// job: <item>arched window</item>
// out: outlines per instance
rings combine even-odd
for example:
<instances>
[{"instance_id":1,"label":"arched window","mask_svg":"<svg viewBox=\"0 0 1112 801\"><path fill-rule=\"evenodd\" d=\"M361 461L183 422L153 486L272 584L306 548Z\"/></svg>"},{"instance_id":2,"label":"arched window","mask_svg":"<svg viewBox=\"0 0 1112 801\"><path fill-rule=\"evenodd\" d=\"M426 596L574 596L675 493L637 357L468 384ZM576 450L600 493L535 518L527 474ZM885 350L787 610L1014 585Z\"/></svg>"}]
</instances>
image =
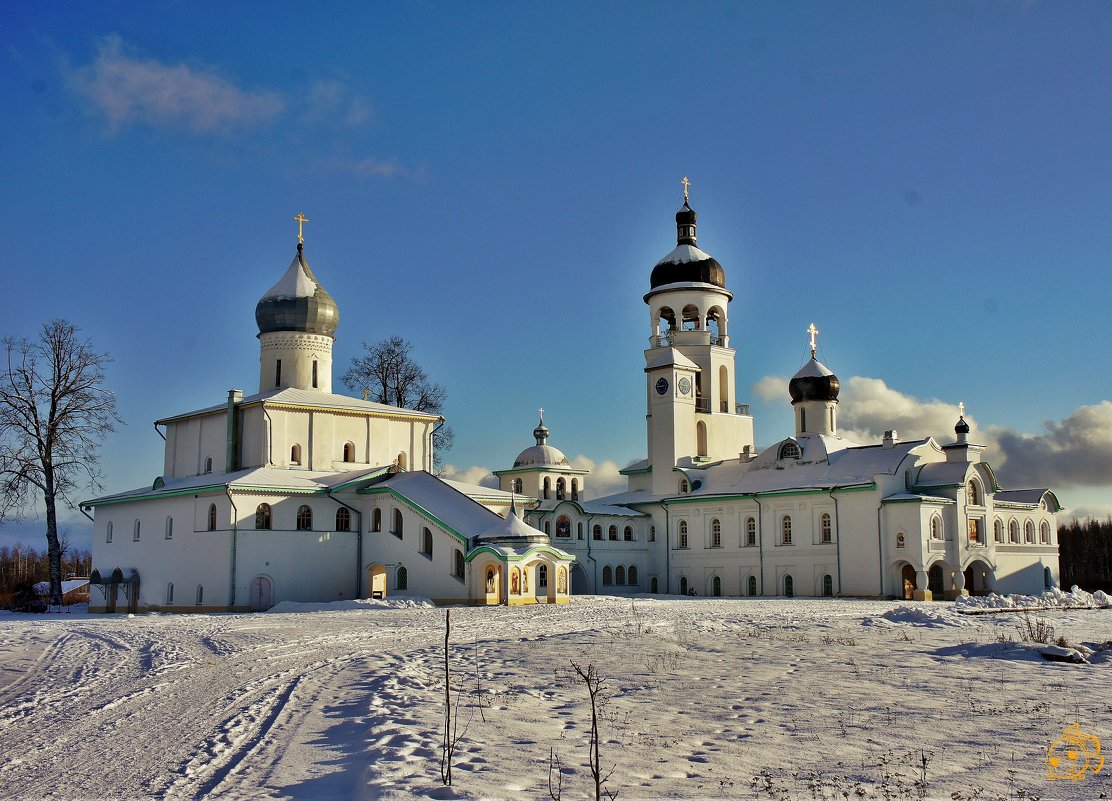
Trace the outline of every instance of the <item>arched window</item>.
<instances>
[{"instance_id":1,"label":"arched window","mask_svg":"<svg viewBox=\"0 0 1112 801\"><path fill-rule=\"evenodd\" d=\"M584 540L584 528L582 522L577 522L577 540Z\"/></svg>"},{"instance_id":2,"label":"arched window","mask_svg":"<svg viewBox=\"0 0 1112 801\"><path fill-rule=\"evenodd\" d=\"M106 534L105 543L111 543L113 538L113 522L109 521L106 527Z\"/></svg>"},{"instance_id":3,"label":"arched window","mask_svg":"<svg viewBox=\"0 0 1112 801\"><path fill-rule=\"evenodd\" d=\"M822 579L823 596L833 596L833 587L832 576L828 574L825 574Z\"/></svg>"},{"instance_id":4,"label":"arched window","mask_svg":"<svg viewBox=\"0 0 1112 801\"><path fill-rule=\"evenodd\" d=\"M821 542L824 543L832 543L832 519L830 513L822 513L820 520Z\"/></svg>"},{"instance_id":5,"label":"arched window","mask_svg":"<svg viewBox=\"0 0 1112 801\"><path fill-rule=\"evenodd\" d=\"M686 521L680 521L679 526L679 548L684 549L688 548L688 525Z\"/></svg>"},{"instance_id":6,"label":"arched window","mask_svg":"<svg viewBox=\"0 0 1112 801\"><path fill-rule=\"evenodd\" d=\"M659 591L659 583L657 577L653 576L650 580L650 592L656 595Z\"/></svg>"},{"instance_id":7,"label":"arched window","mask_svg":"<svg viewBox=\"0 0 1112 801\"><path fill-rule=\"evenodd\" d=\"M983 498L977 482L971 479L968 483L967 488L967 504L978 506L983 504Z\"/></svg>"},{"instance_id":8,"label":"arched window","mask_svg":"<svg viewBox=\"0 0 1112 801\"><path fill-rule=\"evenodd\" d=\"M1035 526L1032 520L1029 519L1025 521L1024 528L1024 535L1025 543L1031 544L1035 544Z\"/></svg>"},{"instance_id":9,"label":"arched window","mask_svg":"<svg viewBox=\"0 0 1112 801\"><path fill-rule=\"evenodd\" d=\"M792 545L792 523L790 515L783 515L781 523L782 545Z\"/></svg>"},{"instance_id":10,"label":"arched window","mask_svg":"<svg viewBox=\"0 0 1112 801\"><path fill-rule=\"evenodd\" d=\"M318 361L315 359L313 359L311 367L311 383L313 388L318 388Z\"/></svg>"},{"instance_id":11,"label":"arched window","mask_svg":"<svg viewBox=\"0 0 1112 801\"><path fill-rule=\"evenodd\" d=\"M936 562L928 571L928 589L935 595L941 595L944 591L944 576L942 566Z\"/></svg>"},{"instance_id":12,"label":"arched window","mask_svg":"<svg viewBox=\"0 0 1112 801\"><path fill-rule=\"evenodd\" d=\"M792 575L785 575L783 582L784 584L784 595L787 597L794 597L794 583Z\"/></svg>"},{"instance_id":13,"label":"arched window","mask_svg":"<svg viewBox=\"0 0 1112 801\"><path fill-rule=\"evenodd\" d=\"M718 548L722 546L721 524L719 519L716 518L711 521L711 547Z\"/></svg>"},{"instance_id":14,"label":"arched window","mask_svg":"<svg viewBox=\"0 0 1112 801\"><path fill-rule=\"evenodd\" d=\"M781 446L778 455L778 459L791 459L796 460L801 458L801 450L797 443L793 441L786 441Z\"/></svg>"},{"instance_id":15,"label":"arched window","mask_svg":"<svg viewBox=\"0 0 1112 801\"><path fill-rule=\"evenodd\" d=\"M522 479L518 478L512 480L512 491L520 495L523 491L523 483Z\"/></svg>"},{"instance_id":16,"label":"arched window","mask_svg":"<svg viewBox=\"0 0 1112 801\"><path fill-rule=\"evenodd\" d=\"M573 478L571 482L571 498L574 502L579 500L579 488L578 479Z\"/></svg>"},{"instance_id":17,"label":"arched window","mask_svg":"<svg viewBox=\"0 0 1112 801\"><path fill-rule=\"evenodd\" d=\"M687 494L689 491L689 484L686 478L680 480L679 485L679 494Z\"/></svg>"},{"instance_id":18,"label":"arched window","mask_svg":"<svg viewBox=\"0 0 1112 801\"><path fill-rule=\"evenodd\" d=\"M212 457L206 457L204 465L204 473L212 473L213 463Z\"/></svg>"},{"instance_id":19,"label":"arched window","mask_svg":"<svg viewBox=\"0 0 1112 801\"><path fill-rule=\"evenodd\" d=\"M1002 520L999 518L995 518L993 526L994 530L994 540L998 543L1002 543L1005 541L1004 534L1004 528Z\"/></svg>"},{"instance_id":20,"label":"arched window","mask_svg":"<svg viewBox=\"0 0 1112 801\"><path fill-rule=\"evenodd\" d=\"M215 504L210 504L207 515L207 531L215 531L217 522L217 510Z\"/></svg>"},{"instance_id":21,"label":"arched window","mask_svg":"<svg viewBox=\"0 0 1112 801\"><path fill-rule=\"evenodd\" d=\"M336 532L349 532L351 529L351 511L345 507L340 507L336 513Z\"/></svg>"},{"instance_id":22,"label":"arched window","mask_svg":"<svg viewBox=\"0 0 1112 801\"><path fill-rule=\"evenodd\" d=\"M203 602L203 585L199 584L196 589L196 599L195 601L196 605L201 605Z\"/></svg>"},{"instance_id":23,"label":"arched window","mask_svg":"<svg viewBox=\"0 0 1112 801\"><path fill-rule=\"evenodd\" d=\"M544 525L544 531L546 535L550 534L550 521L545 520Z\"/></svg>"},{"instance_id":24,"label":"arched window","mask_svg":"<svg viewBox=\"0 0 1112 801\"><path fill-rule=\"evenodd\" d=\"M679 586L680 594L686 596L688 593L688 583L686 577L681 576Z\"/></svg>"},{"instance_id":25,"label":"arched window","mask_svg":"<svg viewBox=\"0 0 1112 801\"><path fill-rule=\"evenodd\" d=\"M565 515L560 515L556 521L556 537L566 538L571 536L571 523L570 518Z\"/></svg>"},{"instance_id":26,"label":"arched window","mask_svg":"<svg viewBox=\"0 0 1112 801\"><path fill-rule=\"evenodd\" d=\"M757 595L757 582L756 577L752 575L748 577L747 583L748 595L752 597Z\"/></svg>"},{"instance_id":27,"label":"arched window","mask_svg":"<svg viewBox=\"0 0 1112 801\"><path fill-rule=\"evenodd\" d=\"M403 452L399 452L396 458L395 464L397 465L399 469L403 471L407 469L407 455Z\"/></svg>"},{"instance_id":28,"label":"arched window","mask_svg":"<svg viewBox=\"0 0 1112 801\"><path fill-rule=\"evenodd\" d=\"M602 582L604 586L611 586L613 583L613 572L611 566L604 566L602 574Z\"/></svg>"},{"instance_id":29,"label":"arched window","mask_svg":"<svg viewBox=\"0 0 1112 801\"><path fill-rule=\"evenodd\" d=\"M931 539L940 541L944 539L943 523L941 517L937 515L932 517L930 524Z\"/></svg>"},{"instance_id":30,"label":"arched window","mask_svg":"<svg viewBox=\"0 0 1112 801\"><path fill-rule=\"evenodd\" d=\"M1052 572L1050 567L1044 567L1044 588L1049 589L1053 587L1053 579Z\"/></svg>"},{"instance_id":31,"label":"arched window","mask_svg":"<svg viewBox=\"0 0 1112 801\"><path fill-rule=\"evenodd\" d=\"M747 546L757 546L757 533L756 520L752 517L748 517L746 523L746 542Z\"/></svg>"},{"instance_id":32,"label":"arched window","mask_svg":"<svg viewBox=\"0 0 1112 801\"><path fill-rule=\"evenodd\" d=\"M697 455L705 458L708 454L707 435L707 429L706 424L702 421L697 422Z\"/></svg>"},{"instance_id":33,"label":"arched window","mask_svg":"<svg viewBox=\"0 0 1112 801\"><path fill-rule=\"evenodd\" d=\"M403 566L398 566L396 573L395 589L400 591L408 589L408 570Z\"/></svg>"},{"instance_id":34,"label":"arched window","mask_svg":"<svg viewBox=\"0 0 1112 801\"><path fill-rule=\"evenodd\" d=\"M343 447L343 462L355 462L355 445L351 442L346 442Z\"/></svg>"},{"instance_id":35,"label":"arched window","mask_svg":"<svg viewBox=\"0 0 1112 801\"><path fill-rule=\"evenodd\" d=\"M165 523L165 539L173 539L173 517L167 517Z\"/></svg>"},{"instance_id":36,"label":"arched window","mask_svg":"<svg viewBox=\"0 0 1112 801\"><path fill-rule=\"evenodd\" d=\"M274 385L276 388L281 386L282 368L282 360L277 358L275 366L275 383Z\"/></svg>"},{"instance_id":37,"label":"arched window","mask_svg":"<svg viewBox=\"0 0 1112 801\"><path fill-rule=\"evenodd\" d=\"M133 541L139 541L141 532L141 524L139 519L135 519L133 526Z\"/></svg>"},{"instance_id":38,"label":"arched window","mask_svg":"<svg viewBox=\"0 0 1112 801\"><path fill-rule=\"evenodd\" d=\"M1010 543L1018 544L1020 541L1019 524L1017 520L1013 518L1014 519L1009 520L1008 528L1009 534L1009 539Z\"/></svg>"},{"instance_id":39,"label":"arched window","mask_svg":"<svg viewBox=\"0 0 1112 801\"><path fill-rule=\"evenodd\" d=\"M902 549L906 548L906 538L904 532L899 532L896 536L896 549Z\"/></svg>"},{"instance_id":40,"label":"arched window","mask_svg":"<svg viewBox=\"0 0 1112 801\"><path fill-rule=\"evenodd\" d=\"M557 481L556 486L556 497L559 501L565 499L566 493L566 480L561 476Z\"/></svg>"},{"instance_id":41,"label":"arched window","mask_svg":"<svg viewBox=\"0 0 1112 801\"><path fill-rule=\"evenodd\" d=\"M602 529L601 525L595 524L592 529L592 536L594 540L602 540Z\"/></svg>"},{"instance_id":42,"label":"arched window","mask_svg":"<svg viewBox=\"0 0 1112 801\"><path fill-rule=\"evenodd\" d=\"M1051 544L1051 535L1050 526L1047 521L1042 521L1040 525L1040 542L1043 544Z\"/></svg>"},{"instance_id":43,"label":"arched window","mask_svg":"<svg viewBox=\"0 0 1112 801\"><path fill-rule=\"evenodd\" d=\"M548 583L548 567L544 564L539 564L537 568L537 584L538 588L547 587Z\"/></svg>"},{"instance_id":44,"label":"arched window","mask_svg":"<svg viewBox=\"0 0 1112 801\"><path fill-rule=\"evenodd\" d=\"M293 444L291 450L290 461L291 465L300 465L302 456L301 447L299 444Z\"/></svg>"},{"instance_id":45,"label":"arched window","mask_svg":"<svg viewBox=\"0 0 1112 801\"><path fill-rule=\"evenodd\" d=\"M719 597L722 595L721 584L721 578L718 576L714 576L712 582L712 595L715 597Z\"/></svg>"},{"instance_id":46,"label":"arched window","mask_svg":"<svg viewBox=\"0 0 1112 801\"><path fill-rule=\"evenodd\" d=\"M628 567L627 576L627 581L629 586L636 586L638 583L638 571L636 565L632 565Z\"/></svg>"},{"instance_id":47,"label":"arched window","mask_svg":"<svg viewBox=\"0 0 1112 801\"><path fill-rule=\"evenodd\" d=\"M630 526L625 526L623 532L623 537L624 541L633 541L634 538L633 533L633 528Z\"/></svg>"},{"instance_id":48,"label":"arched window","mask_svg":"<svg viewBox=\"0 0 1112 801\"><path fill-rule=\"evenodd\" d=\"M167 584L166 595L166 604L169 605L173 603L174 593L174 586L172 582Z\"/></svg>"},{"instance_id":49,"label":"arched window","mask_svg":"<svg viewBox=\"0 0 1112 801\"><path fill-rule=\"evenodd\" d=\"M423 527L422 532L421 547L420 552L431 559L433 552L433 538L431 530L427 527Z\"/></svg>"},{"instance_id":50,"label":"arched window","mask_svg":"<svg viewBox=\"0 0 1112 801\"><path fill-rule=\"evenodd\" d=\"M616 525L610 525L608 529L608 539L611 541L618 541L618 531Z\"/></svg>"},{"instance_id":51,"label":"arched window","mask_svg":"<svg viewBox=\"0 0 1112 801\"><path fill-rule=\"evenodd\" d=\"M296 519L296 526L297 530L312 530L312 511L308 505L301 505L298 509Z\"/></svg>"},{"instance_id":52,"label":"arched window","mask_svg":"<svg viewBox=\"0 0 1112 801\"><path fill-rule=\"evenodd\" d=\"M543 499L551 499L551 480L549 477L545 477L543 483Z\"/></svg>"},{"instance_id":53,"label":"arched window","mask_svg":"<svg viewBox=\"0 0 1112 801\"><path fill-rule=\"evenodd\" d=\"M381 509L376 507L372 510L371 525L371 531L381 531L382 527L382 514Z\"/></svg>"},{"instance_id":54,"label":"arched window","mask_svg":"<svg viewBox=\"0 0 1112 801\"><path fill-rule=\"evenodd\" d=\"M648 540L655 543L656 537L655 525L651 525L650 527Z\"/></svg>"},{"instance_id":55,"label":"arched window","mask_svg":"<svg viewBox=\"0 0 1112 801\"><path fill-rule=\"evenodd\" d=\"M625 568L619 564L615 569L615 584L620 585L625 585Z\"/></svg>"},{"instance_id":56,"label":"arched window","mask_svg":"<svg viewBox=\"0 0 1112 801\"><path fill-rule=\"evenodd\" d=\"M255 524L255 528L259 530L268 530L272 528L271 515L271 508L269 504L263 503L256 508Z\"/></svg>"},{"instance_id":57,"label":"arched window","mask_svg":"<svg viewBox=\"0 0 1112 801\"><path fill-rule=\"evenodd\" d=\"M464 578L465 570L465 562L464 555L461 550L456 549L454 553L454 576L462 580Z\"/></svg>"},{"instance_id":58,"label":"arched window","mask_svg":"<svg viewBox=\"0 0 1112 801\"><path fill-rule=\"evenodd\" d=\"M400 509L396 508L393 511L393 526L392 533L399 538L403 538L404 528L403 517Z\"/></svg>"}]
</instances>

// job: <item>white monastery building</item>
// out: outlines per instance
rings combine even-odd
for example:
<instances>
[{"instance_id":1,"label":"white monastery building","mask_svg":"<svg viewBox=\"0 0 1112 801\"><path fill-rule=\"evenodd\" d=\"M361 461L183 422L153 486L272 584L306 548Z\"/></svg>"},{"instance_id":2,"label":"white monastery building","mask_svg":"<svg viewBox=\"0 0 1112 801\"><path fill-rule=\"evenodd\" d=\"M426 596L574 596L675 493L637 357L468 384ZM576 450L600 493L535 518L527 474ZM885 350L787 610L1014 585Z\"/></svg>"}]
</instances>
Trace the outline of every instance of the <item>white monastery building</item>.
<instances>
[{"instance_id":1,"label":"white monastery building","mask_svg":"<svg viewBox=\"0 0 1112 801\"><path fill-rule=\"evenodd\" d=\"M648 457L625 468L627 491L586 501L587 471L573 469L562 452L549 444L543 418L534 432L537 444L524 450L509 469L495 471L502 489L535 497L539 502L525 517L575 557L572 589L577 593L668 593L735 596L850 595L926 600L998 592L1040 593L1058 581L1057 499L1049 489L1004 490L984 455L985 447L968 441L969 428L960 409L953 442L939 443L930 437L906 442L889 430L879 444L855 444L838 435L839 380L815 355L817 328L810 326L811 356L785 388L794 408L795 432L757 453L749 408L735 399L735 352L730 346L728 310L731 299L721 264L696 246L696 214L688 203L685 180L684 204L676 216L678 245L654 266L647 295L649 344L644 364Z\"/></svg>"},{"instance_id":2,"label":"white monastery building","mask_svg":"<svg viewBox=\"0 0 1112 801\"><path fill-rule=\"evenodd\" d=\"M280 601L324 601L409 594L448 603L512 604L568 602L573 555L551 545L549 537L521 521L510 493L442 480L431 474L435 428L444 421L438 416L332 394L332 346L339 319L338 306L309 268L300 234L296 254L285 275L259 300L255 311L260 343L259 391L249 397L234 389L221 404L168 417L155 422L165 433L164 469L150 486L85 502L85 508L95 508L91 609L95 611L169 610L174 611L263 610Z\"/></svg>"},{"instance_id":3,"label":"white monastery building","mask_svg":"<svg viewBox=\"0 0 1112 801\"><path fill-rule=\"evenodd\" d=\"M543 416L511 468L495 471L500 490L442 480L431 473L437 416L333 394L331 353L340 310L307 265L301 234L291 266L255 306L260 345L259 392L248 396L234 389L217 405L157 420L166 443L163 473L148 486L84 503L95 512L91 610L262 610L282 600L311 601L414 595L446 603L511 604L567 602L574 593L658 593L739 596L844 595L928 600L989 591L1035 593L1058 583L1057 499L1049 489L1003 490L959 410L954 442L903 441L891 430L876 444L855 444L838 435L839 378L815 357L817 328L810 326L811 356L785 387L794 408L795 432L758 453L749 407L736 399L735 351L730 347L728 310L731 299L722 266L696 245L696 214L689 205L685 179L684 204L676 215L677 246L654 266L647 295L649 346L645 353L647 458L626 467L627 491L588 501L589 471L574 468L549 439ZM515 495L527 510L519 518Z\"/></svg>"}]
</instances>

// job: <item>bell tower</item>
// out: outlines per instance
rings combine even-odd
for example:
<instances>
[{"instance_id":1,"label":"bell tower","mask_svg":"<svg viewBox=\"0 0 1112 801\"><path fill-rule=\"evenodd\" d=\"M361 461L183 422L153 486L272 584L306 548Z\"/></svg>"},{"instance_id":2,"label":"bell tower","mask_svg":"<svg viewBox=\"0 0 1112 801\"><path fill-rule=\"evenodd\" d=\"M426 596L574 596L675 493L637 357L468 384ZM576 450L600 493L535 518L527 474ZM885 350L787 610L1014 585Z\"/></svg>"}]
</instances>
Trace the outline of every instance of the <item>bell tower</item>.
<instances>
[{"instance_id":1,"label":"bell tower","mask_svg":"<svg viewBox=\"0 0 1112 801\"><path fill-rule=\"evenodd\" d=\"M650 347L645 351L647 388L648 449L653 478L652 485L655 495L675 495L679 482L672 469L679 464L688 466L737 458L741 452L753 449L753 421L747 405L737 403L735 387L735 362L728 329L728 305L734 296L726 289L724 271L719 262L696 246L697 215L689 203L689 181L684 177L684 203L676 215L677 246L654 266L650 279L650 291L643 297L650 311Z\"/></svg>"}]
</instances>

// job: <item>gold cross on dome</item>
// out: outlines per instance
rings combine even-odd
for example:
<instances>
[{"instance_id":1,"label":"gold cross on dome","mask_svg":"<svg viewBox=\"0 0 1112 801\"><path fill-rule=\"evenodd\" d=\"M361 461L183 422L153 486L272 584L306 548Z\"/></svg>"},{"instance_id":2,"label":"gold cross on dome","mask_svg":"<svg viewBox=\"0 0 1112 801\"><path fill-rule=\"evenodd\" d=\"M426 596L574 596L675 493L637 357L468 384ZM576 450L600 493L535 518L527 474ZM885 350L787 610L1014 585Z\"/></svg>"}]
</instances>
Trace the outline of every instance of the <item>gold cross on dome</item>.
<instances>
[{"instance_id":1,"label":"gold cross on dome","mask_svg":"<svg viewBox=\"0 0 1112 801\"><path fill-rule=\"evenodd\" d=\"M689 192L690 182L687 176L682 179L681 183L684 187L684 197L685 203L689 200Z\"/></svg>"},{"instance_id":2,"label":"gold cross on dome","mask_svg":"<svg viewBox=\"0 0 1112 801\"><path fill-rule=\"evenodd\" d=\"M298 243L304 243L303 234L303 223L309 221L309 218L305 217L303 213L299 211L297 215L292 219L298 223Z\"/></svg>"},{"instance_id":3,"label":"gold cross on dome","mask_svg":"<svg viewBox=\"0 0 1112 801\"><path fill-rule=\"evenodd\" d=\"M959 417L963 418L964 416L964 410L965 406L964 402L959 402Z\"/></svg>"},{"instance_id":4,"label":"gold cross on dome","mask_svg":"<svg viewBox=\"0 0 1112 801\"><path fill-rule=\"evenodd\" d=\"M819 331L812 321L807 330L810 337L810 346L812 359L815 357L817 346L817 335Z\"/></svg>"}]
</instances>

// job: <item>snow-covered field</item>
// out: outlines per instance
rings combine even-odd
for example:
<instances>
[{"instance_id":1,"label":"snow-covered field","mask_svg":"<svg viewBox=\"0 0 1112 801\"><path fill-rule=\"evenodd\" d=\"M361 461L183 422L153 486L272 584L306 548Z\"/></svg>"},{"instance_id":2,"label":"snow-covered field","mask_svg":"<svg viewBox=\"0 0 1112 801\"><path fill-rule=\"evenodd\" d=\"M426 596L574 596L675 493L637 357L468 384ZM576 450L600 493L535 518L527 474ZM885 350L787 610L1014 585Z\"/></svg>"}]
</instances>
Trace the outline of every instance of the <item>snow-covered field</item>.
<instances>
[{"instance_id":1,"label":"snow-covered field","mask_svg":"<svg viewBox=\"0 0 1112 801\"><path fill-rule=\"evenodd\" d=\"M547 799L550 749L564 765L562 798L588 799L587 742L591 718L585 688L572 677L571 661L596 666L603 682L602 761L620 798L783 798L1094 799L1112 796L1112 765L1080 781L1046 779L1046 748L1073 722L1112 746L1112 651L1096 652L1091 665L1047 663L1029 646L998 641L1017 638L1016 612L961 616L950 605L819 599L579 598L568 606L453 608L451 657L464 729L456 757L452 789L440 783L438 758L443 709L443 608L357 604L250 615L158 616L0 615L0 796L7 798L230 798ZM1068 642L1096 646L1112 639L1112 609L1041 611Z\"/></svg>"}]
</instances>

